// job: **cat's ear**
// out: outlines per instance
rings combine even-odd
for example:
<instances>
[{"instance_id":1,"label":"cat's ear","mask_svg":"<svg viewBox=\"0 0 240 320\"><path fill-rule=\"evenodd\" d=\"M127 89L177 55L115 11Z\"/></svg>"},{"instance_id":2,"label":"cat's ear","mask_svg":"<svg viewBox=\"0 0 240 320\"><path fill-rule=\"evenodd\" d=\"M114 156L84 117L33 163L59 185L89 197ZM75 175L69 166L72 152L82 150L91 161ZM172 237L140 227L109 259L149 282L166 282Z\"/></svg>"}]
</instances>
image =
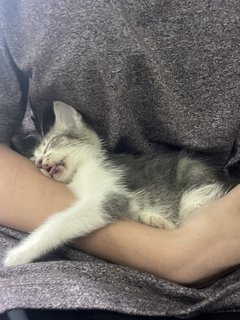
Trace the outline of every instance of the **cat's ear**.
<instances>
[{"instance_id":1,"label":"cat's ear","mask_svg":"<svg viewBox=\"0 0 240 320\"><path fill-rule=\"evenodd\" d=\"M82 126L82 116L72 107L71 106L59 101L54 101L53 106L55 117L55 122L54 127L57 128L62 128L67 129L74 128L78 128Z\"/></svg>"}]
</instances>

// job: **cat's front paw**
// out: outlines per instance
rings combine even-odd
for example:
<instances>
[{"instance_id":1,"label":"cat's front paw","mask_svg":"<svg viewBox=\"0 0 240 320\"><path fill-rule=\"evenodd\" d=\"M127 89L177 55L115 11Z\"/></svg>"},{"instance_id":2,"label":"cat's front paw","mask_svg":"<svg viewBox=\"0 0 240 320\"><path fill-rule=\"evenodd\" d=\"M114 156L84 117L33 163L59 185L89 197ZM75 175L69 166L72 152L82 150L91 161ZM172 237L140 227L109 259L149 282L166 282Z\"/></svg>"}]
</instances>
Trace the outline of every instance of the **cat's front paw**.
<instances>
[{"instance_id":1,"label":"cat's front paw","mask_svg":"<svg viewBox=\"0 0 240 320\"><path fill-rule=\"evenodd\" d=\"M23 250L19 248L15 248L8 251L8 252L4 260L4 265L7 266L16 266L29 263L31 260L28 255L28 253L23 251Z\"/></svg>"},{"instance_id":2,"label":"cat's front paw","mask_svg":"<svg viewBox=\"0 0 240 320\"><path fill-rule=\"evenodd\" d=\"M138 217L138 221L144 224L154 227L164 229L173 229L176 227L173 222L172 222L164 217L157 213L151 212L141 212Z\"/></svg>"}]
</instances>

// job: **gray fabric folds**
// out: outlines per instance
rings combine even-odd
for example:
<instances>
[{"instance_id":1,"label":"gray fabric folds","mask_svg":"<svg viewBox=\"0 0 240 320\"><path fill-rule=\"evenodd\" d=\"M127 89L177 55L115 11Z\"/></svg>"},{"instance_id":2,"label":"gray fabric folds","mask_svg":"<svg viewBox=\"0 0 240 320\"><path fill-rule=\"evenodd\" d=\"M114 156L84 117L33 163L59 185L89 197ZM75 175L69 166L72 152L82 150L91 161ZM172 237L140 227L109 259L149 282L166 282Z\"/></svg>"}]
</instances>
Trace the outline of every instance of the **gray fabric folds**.
<instances>
[{"instance_id":1,"label":"gray fabric folds","mask_svg":"<svg viewBox=\"0 0 240 320\"><path fill-rule=\"evenodd\" d=\"M105 140L109 150L120 152L146 152L161 151L161 145L197 150L204 153L217 155L222 166L235 164L240 160L239 63L239 1L201 0L129 0L125 1L105 0L70 0L66 1L52 0L37 1L33 0L0 0L0 142L9 142L11 138L22 153L30 141L25 137L32 133L33 128L29 114L24 114L27 107L33 112L35 125L40 133L52 120L52 104L55 99L74 106ZM12 269L0 267L0 312L14 308L31 308L102 309L142 315L157 315L186 317L203 312L236 311L240 309L240 272L236 271L204 289L190 289L137 271L111 264L69 248L65 248L41 261ZM0 231L0 257L24 235L1 226ZM23 120L22 134L26 136L19 142L19 127Z\"/></svg>"}]
</instances>

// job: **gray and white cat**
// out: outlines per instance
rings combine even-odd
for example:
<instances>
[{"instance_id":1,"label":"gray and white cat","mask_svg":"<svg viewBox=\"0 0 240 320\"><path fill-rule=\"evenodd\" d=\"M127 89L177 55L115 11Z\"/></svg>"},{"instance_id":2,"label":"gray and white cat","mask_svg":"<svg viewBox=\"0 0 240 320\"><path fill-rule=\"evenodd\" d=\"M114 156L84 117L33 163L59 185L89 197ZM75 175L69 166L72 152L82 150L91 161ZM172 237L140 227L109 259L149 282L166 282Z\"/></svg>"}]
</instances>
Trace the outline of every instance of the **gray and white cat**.
<instances>
[{"instance_id":1,"label":"gray and white cat","mask_svg":"<svg viewBox=\"0 0 240 320\"><path fill-rule=\"evenodd\" d=\"M17 246L8 252L5 261L5 266L13 266L28 263L54 249L75 238L86 235L118 219L129 219L138 221L155 227L171 229L179 226L183 219L197 208L225 194L233 185L227 173L221 170L208 159L186 151L167 151L163 153L139 156L125 155L111 155L106 152L100 139L96 133L84 123L81 115L71 107L61 102L54 102L55 123L34 153L35 163L45 175L61 182L66 183L78 199L68 208L60 212L56 212Z\"/></svg>"}]
</instances>

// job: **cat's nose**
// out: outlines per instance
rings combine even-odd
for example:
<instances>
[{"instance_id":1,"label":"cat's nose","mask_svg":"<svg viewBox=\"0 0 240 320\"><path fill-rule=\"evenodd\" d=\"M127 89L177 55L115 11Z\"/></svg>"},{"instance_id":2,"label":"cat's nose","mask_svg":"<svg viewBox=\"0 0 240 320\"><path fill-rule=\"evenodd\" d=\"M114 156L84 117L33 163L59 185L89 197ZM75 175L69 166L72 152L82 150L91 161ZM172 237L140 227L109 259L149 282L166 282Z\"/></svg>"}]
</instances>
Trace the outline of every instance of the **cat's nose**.
<instances>
[{"instance_id":1,"label":"cat's nose","mask_svg":"<svg viewBox=\"0 0 240 320\"><path fill-rule=\"evenodd\" d=\"M40 160L36 160L35 165L37 168L42 168L42 159L38 159Z\"/></svg>"}]
</instances>

